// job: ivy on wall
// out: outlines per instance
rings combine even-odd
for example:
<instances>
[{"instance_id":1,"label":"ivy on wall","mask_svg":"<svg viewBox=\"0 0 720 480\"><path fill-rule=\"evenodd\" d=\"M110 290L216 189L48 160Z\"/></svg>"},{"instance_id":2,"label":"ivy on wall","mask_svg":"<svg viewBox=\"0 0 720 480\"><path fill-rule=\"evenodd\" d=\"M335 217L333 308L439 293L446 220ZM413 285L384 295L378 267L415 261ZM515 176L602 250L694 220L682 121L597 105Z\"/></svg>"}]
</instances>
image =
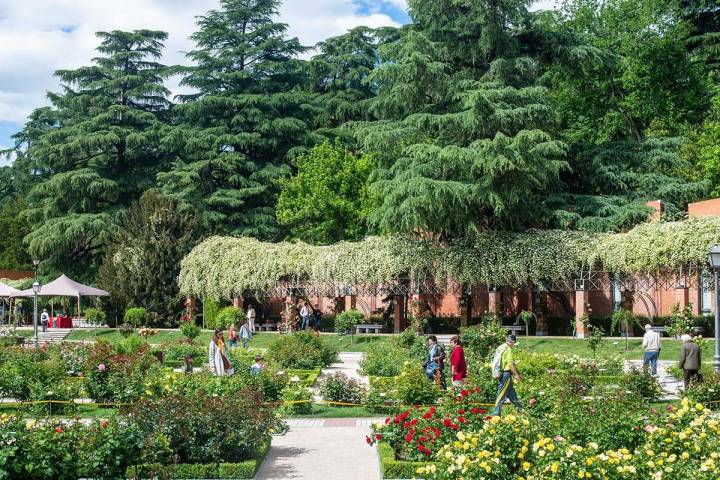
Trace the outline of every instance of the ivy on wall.
<instances>
[{"instance_id":1,"label":"ivy on wall","mask_svg":"<svg viewBox=\"0 0 720 480\"><path fill-rule=\"evenodd\" d=\"M211 237L199 245L183 260L180 277L180 290L187 295L219 299L240 296L246 290L268 290L282 280L301 280L317 284L329 283L374 285L393 281L399 277L420 278L432 277L440 283L450 277L458 282L514 286L573 278L580 270L595 269L627 274L650 273L692 265L705 266L709 246L720 242L720 218L705 217L676 222L654 222L641 225L625 233L613 234L593 234L575 231L539 230L520 233L496 232L482 232L464 240L443 244L409 236L369 237L359 242L342 242L327 246L313 246L300 242L267 243L245 237Z\"/></svg>"}]
</instances>

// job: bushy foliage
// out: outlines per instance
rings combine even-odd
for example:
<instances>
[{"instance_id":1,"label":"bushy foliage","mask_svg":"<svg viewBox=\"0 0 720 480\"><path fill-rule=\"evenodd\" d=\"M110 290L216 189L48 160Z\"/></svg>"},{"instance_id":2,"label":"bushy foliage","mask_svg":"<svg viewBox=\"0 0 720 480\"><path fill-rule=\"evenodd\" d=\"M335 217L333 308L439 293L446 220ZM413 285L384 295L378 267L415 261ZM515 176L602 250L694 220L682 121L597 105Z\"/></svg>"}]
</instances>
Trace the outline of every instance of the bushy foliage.
<instances>
[{"instance_id":1,"label":"bushy foliage","mask_svg":"<svg viewBox=\"0 0 720 480\"><path fill-rule=\"evenodd\" d=\"M290 415L309 414L312 410L312 406L313 394L311 389L303 385L297 384L291 384L282 391L282 399L284 403L282 408L285 413Z\"/></svg>"},{"instance_id":2,"label":"bushy foliage","mask_svg":"<svg viewBox=\"0 0 720 480\"><path fill-rule=\"evenodd\" d=\"M336 332L340 334L354 334L355 326L361 324L365 321L365 317L363 313L356 309L349 309L351 310L344 311L338 314L335 318L334 327Z\"/></svg>"},{"instance_id":3,"label":"bushy foliage","mask_svg":"<svg viewBox=\"0 0 720 480\"><path fill-rule=\"evenodd\" d=\"M360 364L361 370L364 375L390 377L399 375L405 361L411 358L408 354L408 350L399 348L391 342L375 342L370 344L364 354Z\"/></svg>"},{"instance_id":4,"label":"bushy foliage","mask_svg":"<svg viewBox=\"0 0 720 480\"><path fill-rule=\"evenodd\" d=\"M325 401L354 404L361 404L366 394L366 388L358 381L348 377L340 371L324 378L320 383L319 388L320 394Z\"/></svg>"},{"instance_id":5,"label":"bushy foliage","mask_svg":"<svg viewBox=\"0 0 720 480\"><path fill-rule=\"evenodd\" d=\"M494 353L498 346L506 342L507 330L503 329L498 321L492 318L487 318L482 324L466 327L460 329L460 334L465 350L469 356L474 357L481 361L490 358Z\"/></svg>"},{"instance_id":6,"label":"bushy foliage","mask_svg":"<svg viewBox=\"0 0 720 480\"><path fill-rule=\"evenodd\" d=\"M196 338L200 335L201 331L200 327L196 325L193 319L188 320L190 321L185 321L181 322L180 326L180 330L183 335L189 342L193 342L195 338Z\"/></svg>"},{"instance_id":7,"label":"bushy foliage","mask_svg":"<svg viewBox=\"0 0 720 480\"><path fill-rule=\"evenodd\" d=\"M686 393L686 397L694 402L712 405L716 411L717 409L717 405L720 400L720 374L713 372L704 375L703 381L702 383L692 382L690 388Z\"/></svg>"},{"instance_id":8,"label":"bushy foliage","mask_svg":"<svg viewBox=\"0 0 720 480\"><path fill-rule=\"evenodd\" d=\"M419 364L406 362L395 382L396 396L401 405L430 405L434 403L440 395L440 391L436 384L428 379L424 371Z\"/></svg>"},{"instance_id":9,"label":"bushy foliage","mask_svg":"<svg viewBox=\"0 0 720 480\"><path fill-rule=\"evenodd\" d=\"M136 328L146 325L149 319L149 315L144 307L133 307L126 310L123 319L124 323L131 325Z\"/></svg>"},{"instance_id":10,"label":"bushy foliage","mask_svg":"<svg viewBox=\"0 0 720 480\"><path fill-rule=\"evenodd\" d=\"M244 312L238 308L233 306L229 306L221 309L216 315L212 324L208 324L206 319L206 327L212 329L219 328L224 330L228 328L232 325L238 326L244 323Z\"/></svg>"},{"instance_id":11,"label":"bushy foliage","mask_svg":"<svg viewBox=\"0 0 720 480\"><path fill-rule=\"evenodd\" d=\"M95 308L88 308L84 311L84 315L87 322L94 325L101 325L105 324L106 318L107 316L105 312L99 309Z\"/></svg>"},{"instance_id":12,"label":"bushy foliage","mask_svg":"<svg viewBox=\"0 0 720 480\"><path fill-rule=\"evenodd\" d=\"M298 332L288 335L280 336L273 341L268 348L266 357L280 368L311 369L317 367L325 367L337 359L337 350L333 348L309 332Z\"/></svg>"}]
</instances>

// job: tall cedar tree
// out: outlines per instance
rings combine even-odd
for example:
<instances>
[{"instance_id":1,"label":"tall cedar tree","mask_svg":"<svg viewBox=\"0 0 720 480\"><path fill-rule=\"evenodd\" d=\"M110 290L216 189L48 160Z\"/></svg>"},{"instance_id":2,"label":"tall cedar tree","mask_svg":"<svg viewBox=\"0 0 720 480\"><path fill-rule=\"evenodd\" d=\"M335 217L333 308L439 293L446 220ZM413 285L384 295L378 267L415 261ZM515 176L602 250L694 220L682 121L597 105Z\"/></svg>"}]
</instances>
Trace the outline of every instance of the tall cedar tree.
<instances>
[{"instance_id":1,"label":"tall cedar tree","mask_svg":"<svg viewBox=\"0 0 720 480\"><path fill-rule=\"evenodd\" d=\"M311 106L312 95L300 89L304 81L303 62L292 58L306 50L296 38L286 39L287 25L273 21L280 2L276 0L221 0L221 8L209 12L198 19L199 30L191 36L198 47L187 55L196 66L187 69L182 84L198 92L181 98L185 103L179 107L180 125L172 130L170 141L179 158L172 171L159 175L158 180L164 192L180 201L182 205L195 207L200 210L206 231L223 234L246 235L261 238L274 238L277 232L274 210L277 192L277 181L290 173L289 159L295 150L312 144L310 130L317 109Z\"/></svg>"},{"instance_id":2,"label":"tall cedar tree","mask_svg":"<svg viewBox=\"0 0 720 480\"><path fill-rule=\"evenodd\" d=\"M133 307L144 307L149 312L153 326L176 326L183 311L183 299L180 295L177 281L181 261L196 243L199 221L196 215L180 212L176 202L153 190L149 190L123 214L120 227L109 246L98 276L98 284L112 294L103 303L113 323L121 320L126 309Z\"/></svg>"},{"instance_id":3,"label":"tall cedar tree","mask_svg":"<svg viewBox=\"0 0 720 480\"><path fill-rule=\"evenodd\" d=\"M38 110L16 140L28 144L22 160L31 164L40 183L29 192L26 214L32 230L26 237L31 255L42 260L44 269L49 272L65 272L80 278L93 278L107 241L116 227L119 215L151 185L163 159L158 148L163 116L168 109L167 90L162 84L167 72L166 67L157 62L167 35L160 31L138 30L130 32L116 31L98 33L101 43L97 50L102 55L92 60L94 65L72 70L60 70L55 73L63 83L63 92L47 94L53 107Z\"/></svg>"},{"instance_id":4,"label":"tall cedar tree","mask_svg":"<svg viewBox=\"0 0 720 480\"><path fill-rule=\"evenodd\" d=\"M545 89L535 85L538 68L538 60L524 55L519 35L528 19L527 0L504 0L497 2L440 0L432 2L409 0L410 12L415 24L405 28L399 40L381 47L382 64L371 74L371 81L380 87L373 108L381 121L360 130L365 148L377 158L381 167L380 178L374 185L383 201L370 218L380 230L425 231L443 235L462 235L475 228L519 228L535 223L541 196L557 182L561 171L566 168L564 144L555 140L549 132L552 118Z\"/></svg>"}]
</instances>

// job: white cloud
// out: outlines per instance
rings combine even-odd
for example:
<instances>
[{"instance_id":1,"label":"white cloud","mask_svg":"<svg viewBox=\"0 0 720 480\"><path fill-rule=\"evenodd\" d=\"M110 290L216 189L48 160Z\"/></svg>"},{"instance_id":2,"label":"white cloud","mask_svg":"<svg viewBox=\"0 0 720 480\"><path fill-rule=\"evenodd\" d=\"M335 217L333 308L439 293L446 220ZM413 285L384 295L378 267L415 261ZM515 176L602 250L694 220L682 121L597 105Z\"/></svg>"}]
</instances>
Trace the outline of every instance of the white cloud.
<instances>
[{"instance_id":1,"label":"white cloud","mask_svg":"<svg viewBox=\"0 0 720 480\"><path fill-rule=\"evenodd\" d=\"M98 31L118 29L127 30L144 28L162 30L169 33L163 60L166 64L187 63L182 52L190 50L193 44L187 39L195 29L195 17L218 5L218 0L124 0L120 1L94 0L0 0L0 122L7 121L20 124L33 109L47 103L45 91L58 91L59 83L53 75L54 70L73 68L88 64L96 54L94 50L98 43L94 33ZM281 7L279 19L289 25L289 35L298 37L303 44L310 45L359 25L377 26L397 24L388 16L380 13L359 14L352 0L287 0ZM176 79L168 85L174 92L178 90ZM391 0L396 4L404 0Z\"/></svg>"}]
</instances>

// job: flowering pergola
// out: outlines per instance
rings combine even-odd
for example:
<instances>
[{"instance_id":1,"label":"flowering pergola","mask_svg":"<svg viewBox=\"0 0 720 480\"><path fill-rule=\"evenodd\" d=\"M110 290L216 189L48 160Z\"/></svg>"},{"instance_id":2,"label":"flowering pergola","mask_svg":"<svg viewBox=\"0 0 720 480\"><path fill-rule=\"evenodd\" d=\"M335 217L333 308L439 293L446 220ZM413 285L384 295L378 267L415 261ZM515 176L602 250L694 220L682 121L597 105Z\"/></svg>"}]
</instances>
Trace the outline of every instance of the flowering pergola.
<instances>
[{"instance_id":1,"label":"flowering pergola","mask_svg":"<svg viewBox=\"0 0 720 480\"><path fill-rule=\"evenodd\" d=\"M649 222L624 233L596 234L575 231L535 230L524 232L480 232L471 237L455 241L431 241L412 236L369 237L359 242L342 242L327 246L314 246L299 242L265 243L252 238L212 237L201 243L183 260L179 282L182 293L189 297L221 299L251 295L261 297L309 296L338 297L356 295L384 295L389 296L450 293L461 296L477 285L551 291L601 290L619 284L626 291L637 291L664 286L696 286L705 267L709 246L720 242L720 217L702 217L676 222Z\"/></svg>"}]
</instances>

